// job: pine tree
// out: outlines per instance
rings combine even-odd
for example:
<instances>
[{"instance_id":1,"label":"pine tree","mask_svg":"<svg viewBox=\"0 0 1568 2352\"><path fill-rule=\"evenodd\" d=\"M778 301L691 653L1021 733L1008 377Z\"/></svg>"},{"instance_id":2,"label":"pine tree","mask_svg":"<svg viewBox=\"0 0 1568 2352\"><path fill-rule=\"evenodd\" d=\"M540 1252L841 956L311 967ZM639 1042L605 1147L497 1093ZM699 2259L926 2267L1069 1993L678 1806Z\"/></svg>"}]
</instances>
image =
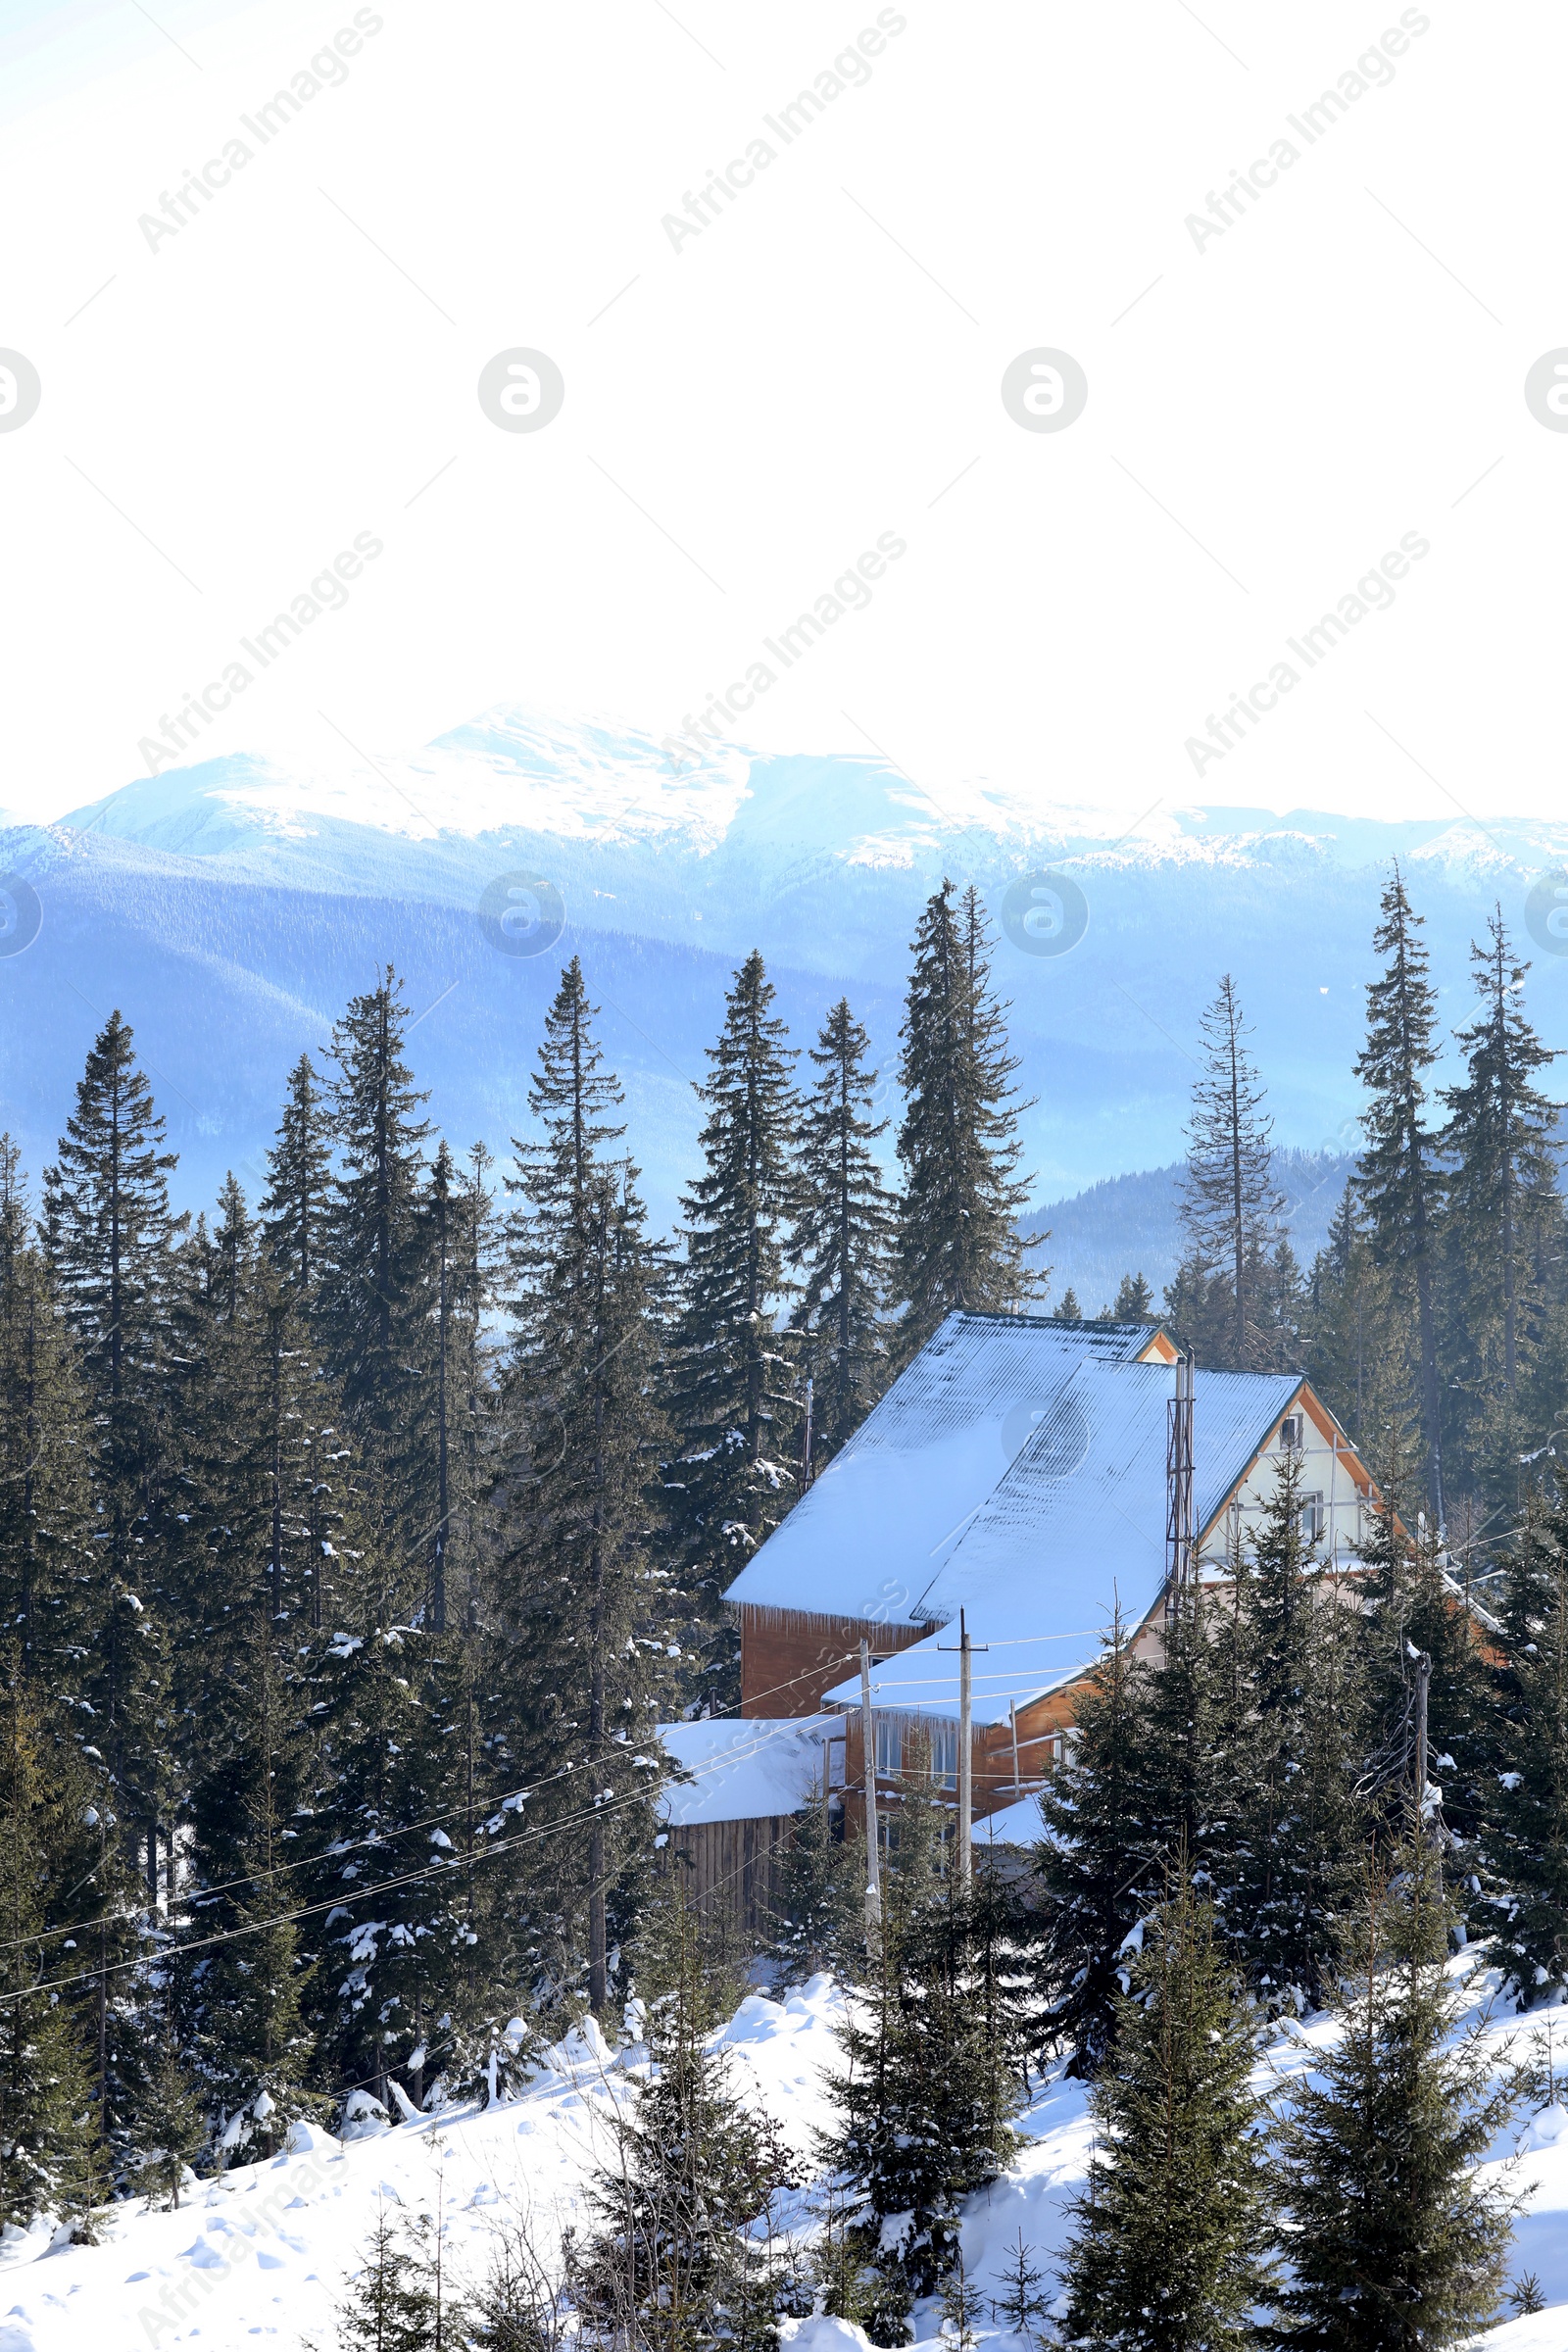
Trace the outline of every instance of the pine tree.
<instances>
[{"instance_id":1,"label":"pine tree","mask_svg":"<svg viewBox=\"0 0 1568 2352\"><path fill-rule=\"evenodd\" d=\"M1444 1193L1439 1138L1427 1120L1428 1073L1439 1055L1435 1039L1437 1001L1426 949L1420 938L1422 920L1411 908L1397 863L1383 894L1373 951L1387 958L1384 973L1367 987L1368 1034L1355 1070L1371 1097L1362 1121L1366 1142L1354 1181L1367 1215L1373 1259L1394 1274L1396 1305L1406 1314L1413 1303L1417 1387L1431 1504L1438 1525L1445 1519L1441 1403L1438 1367L1438 1249Z\"/></svg>"},{"instance_id":2,"label":"pine tree","mask_svg":"<svg viewBox=\"0 0 1568 2352\"><path fill-rule=\"evenodd\" d=\"M1112 2041L1126 1940L1158 1893L1163 1846L1145 1733L1151 1670L1134 1657L1127 1631L1117 1616L1100 1659L1077 1699L1075 1740L1039 1798L1047 1834L1036 1855L1044 1916L1041 1967L1051 2038L1070 2047L1069 2074L1092 2077L1101 2069Z\"/></svg>"},{"instance_id":3,"label":"pine tree","mask_svg":"<svg viewBox=\"0 0 1568 2352\"><path fill-rule=\"evenodd\" d=\"M1067 2307L1061 2333L1068 2344L1158 2352L1239 2352L1258 2341L1251 2309L1267 2290L1268 2201L1259 2129L1263 2105L1250 2086L1255 2029L1238 1984L1223 1965L1212 1913L1182 1871L1145 1932L1142 1950L1129 1969L1130 1991L1119 1998L1113 2056L1097 2081L1090 2100L1097 2131L1087 2191L1074 2205L1075 2231L1063 2266Z\"/></svg>"},{"instance_id":4,"label":"pine tree","mask_svg":"<svg viewBox=\"0 0 1568 2352\"><path fill-rule=\"evenodd\" d=\"M680 1448L667 1473L694 1611L709 1627L711 1704L730 1696L730 1636L716 1630L720 1592L785 1513L794 1495L794 1399L787 1344L774 1320L792 1293L785 1252L801 1200L794 1144L800 1118L791 1076L793 1057L760 956L754 953L737 973L701 1095L708 1113L701 1137L705 1171L683 1197L686 1253L670 1364L671 1409Z\"/></svg>"},{"instance_id":5,"label":"pine tree","mask_svg":"<svg viewBox=\"0 0 1568 2352\"><path fill-rule=\"evenodd\" d=\"M816 1389L814 1426L822 1454L835 1452L855 1431L887 1383L888 1337L884 1320L897 1210L871 1147L889 1124L871 1117L877 1072L865 1065L870 1040L842 998L830 1012L809 1054L820 1075L805 1106L800 1151L807 1203L790 1245L791 1262L805 1270L795 1326L807 1334Z\"/></svg>"},{"instance_id":6,"label":"pine tree","mask_svg":"<svg viewBox=\"0 0 1568 2352\"><path fill-rule=\"evenodd\" d=\"M1064 1291L1060 1300L1054 1310L1055 1320L1076 1325L1084 1320L1082 1311L1074 1287L1068 1286Z\"/></svg>"},{"instance_id":7,"label":"pine tree","mask_svg":"<svg viewBox=\"0 0 1568 2352\"><path fill-rule=\"evenodd\" d=\"M1278 1368L1278 1322L1267 1312L1267 1269L1281 1242L1284 1200L1273 1179L1272 1122L1264 1110L1265 1094L1247 1047L1248 1030L1233 978L1227 973L1200 1023L1202 1062L1195 1086L1179 1214L1198 1264L1208 1277L1221 1276L1227 1293L1228 1324L1222 1350L1211 1357L1217 1368L1236 1371Z\"/></svg>"},{"instance_id":8,"label":"pine tree","mask_svg":"<svg viewBox=\"0 0 1568 2352\"><path fill-rule=\"evenodd\" d=\"M1502 2288L1513 2206L1503 2187L1477 2180L1475 2168L1507 2117L1513 2094L1494 2082L1479 2028L1454 2034L1466 1995L1446 1978L1444 1963L1449 1923L1433 1843L1425 1838L1400 1851L1394 1878L1369 1869L1362 1904L1348 1923L1338 2001L1341 2036L1294 2085L1278 2141L1278 2187L1289 2222L1290 2283L1278 2293L1283 2342L1319 2352L1440 2352L1468 2340L1493 2318Z\"/></svg>"},{"instance_id":9,"label":"pine tree","mask_svg":"<svg viewBox=\"0 0 1568 2352\"><path fill-rule=\"evenodd\" d=\"M985 911L971 887L956 908L951 881L927 902L916 929L899 1069L906 1106L897 1143L906 1182L900 1203L898 1295L906 1308L898 1332L899 1353L907 1361L953 1309L1012 1310L1033 1294L1023 1255L1029 1240L1018 1231L1029 1189L1015 1177L1022 1151L1016 1123L1028 1104L1018 1102L1012 1080L1019 1063L1007 1047L1004 1014L991 990Z\"/></svg>"},{"instance_id":10,"label":"pine tree","mask_svg":"<svg viewBox=\"0 0 1568 2352\"><path fill-rule=\"evenodd\" d=\"M1520 1456L1551 1430L1558 1396L1537 1393L1546 1325L1548 1269L1561 1259L1567 1234L1558 1185L1557 1106L1541 1091L1536 1078L1557 1056L1543 1046L1524 1009L1521 994L1530 966L1516 957L1498 906L1489 919L1487 943L1471 945L1471 963L1481 1015L1457 1034L1467 1064L1465 1081L1442 1095L1449 1117L1441 1141L1450 1171L1444 1232L1451 1380L1464 1405L1465 1425L1451 1432L1450 1448L1478 1482L1488 1503L1516 1511L1523 1501Z\"/></svg>"}]
</instances>

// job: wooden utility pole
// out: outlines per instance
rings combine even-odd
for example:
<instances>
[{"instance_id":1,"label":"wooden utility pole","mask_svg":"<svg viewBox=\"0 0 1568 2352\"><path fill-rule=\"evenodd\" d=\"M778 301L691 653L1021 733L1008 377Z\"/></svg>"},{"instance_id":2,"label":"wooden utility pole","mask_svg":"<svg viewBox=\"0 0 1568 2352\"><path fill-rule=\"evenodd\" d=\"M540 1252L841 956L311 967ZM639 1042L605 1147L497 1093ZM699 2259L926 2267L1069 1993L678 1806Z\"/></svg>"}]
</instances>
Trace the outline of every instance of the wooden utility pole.
<instances>
[{"instance_id":1,"label":"wooden utility pole","mask_svg":"<svg viewBox=\"0 0 1568 2352\"><path fill-rule=\"evenodd\" d=\"M876 1764L874 1725L871 1702L869 1649L864 1637L859 1643L861 1690L861 1708L867 1875L865 1896L866 1945L868 1957L875 1957L880 1945L882 1911L876 1795Z\"/></svg>"},{"instance_id":2,"label":"wooden utility pole","mask_svg":"<svg viewBox=\"0 0 1568 2352\"><path fill-rule=\"evenodd\" d=\"M1430 1652L1415 1652L1415 1726L1413 1778L1416 1809L1416 1831L1418 1838L1425 1836L1425 1805L1428 1766L1428 1701L1433 1663Z\"/></svg>"},{"instance_id":3,"label":"wooden utility pole","mask_svg":"<svg viewBox=\"0 0 1568 2352\"><path fill-rule=\"evenodd\" d=\"M959 1677L959 1718L957 1771L957 1814L956 1868L960 1888L967 1893L972 1882L972 1720L971 1660L974 1649L988 1646L972 1644L967 1631L965 1611L960 1607ZM938 1644L950 1651L954 1645Z\"/></svg>"}]
</instances>

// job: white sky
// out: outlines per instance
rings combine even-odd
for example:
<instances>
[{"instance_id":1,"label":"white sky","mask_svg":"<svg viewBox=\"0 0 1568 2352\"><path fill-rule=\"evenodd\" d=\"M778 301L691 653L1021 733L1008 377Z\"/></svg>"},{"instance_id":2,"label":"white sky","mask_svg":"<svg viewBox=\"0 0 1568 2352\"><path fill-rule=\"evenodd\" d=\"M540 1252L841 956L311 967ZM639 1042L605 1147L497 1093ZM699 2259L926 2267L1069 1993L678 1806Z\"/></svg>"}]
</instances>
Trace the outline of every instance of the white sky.
<instances>
[{"instance_id":1,"label":"white sky","mask_svg":"<svg viewBox=\"0 0 1568 2352\"><path fill-rule=\"evenodd\" d=\"M1288 12L1227 0L908 6L871 71L788 148L762 124L878 18L871 0L803 0L788 10L662 0L376 0L382 29L265 149L238 124L355 18L350 0L221 5L20 1L0 52L12 95L0 185L8 247L0 335L41 372L39 412L0 441L0 619L7 649L0 807L53 814L144 772L136 744L364 531L385 552L205 739L331 765L354 744L406 751L498 700L672 729L887 531L908 552L734 730L769 750L883 748L926 783L988 776L1053 801L1137 811L1155 800L1391 813L1554 814L1564 808L1559 712L1567 439L1527 413L1525 371L1568 337L1561 201L1562 12L1434 7L1393 71L1311 147L1287 125L1402 16L1385 0ZM1431 552L1240 747L1197 776L1183 745L1408 532ZM477 406L479 369L507 346L542 348L564 372L565 407L541 433L502 433ZM1002 409L1002 370L1032 346L1065 348L1088 372L1087 412L1064 433L1025 433ZM780 152L720 219L673 252L661 219L760 134ZM137 220L238 133L257 152L194 220L151 252ZM1183 220L1283 135L1300 160L1200 254Z\"/></svg>"}]
</instances>

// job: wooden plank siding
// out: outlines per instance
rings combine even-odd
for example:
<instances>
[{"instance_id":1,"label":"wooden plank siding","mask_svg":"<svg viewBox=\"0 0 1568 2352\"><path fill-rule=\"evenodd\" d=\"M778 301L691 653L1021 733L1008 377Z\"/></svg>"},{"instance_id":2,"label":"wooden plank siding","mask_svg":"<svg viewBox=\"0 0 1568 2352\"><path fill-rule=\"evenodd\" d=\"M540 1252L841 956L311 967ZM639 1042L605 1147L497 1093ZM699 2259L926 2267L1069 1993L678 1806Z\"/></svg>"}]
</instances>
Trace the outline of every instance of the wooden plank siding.
<instances>
[{"instance_id":1,"label":"wooden plank siding","mask_svg":"<svg viewBox=\"0 0 1568 2352\"><path fill-rule=\"evenodd\" d=\"M672 1830L656 1851L656 1868L666 1875L678 1870L687 1873L687 1892L707 1917L722 1913L748 1941L773 1932L779 1924L780 1862L793 1838L797 1815L786 1815L698 1824Z\"/></svg>"},{"instance_id":2,"label":"wooden plank siding","mask_svg":"<svg viewBox=\"0 0 1568 2352\"><path fill-rule=\"evenodd\" d=\"M894 1624L745 1603L740 1605L742 1717L786 1718L808 1716L818 1711L825 1692L858 1668L859 1640L866 1639L873 1658L887 1657L930 1636L932 1626Z\"/></svg>"}]
</instances>

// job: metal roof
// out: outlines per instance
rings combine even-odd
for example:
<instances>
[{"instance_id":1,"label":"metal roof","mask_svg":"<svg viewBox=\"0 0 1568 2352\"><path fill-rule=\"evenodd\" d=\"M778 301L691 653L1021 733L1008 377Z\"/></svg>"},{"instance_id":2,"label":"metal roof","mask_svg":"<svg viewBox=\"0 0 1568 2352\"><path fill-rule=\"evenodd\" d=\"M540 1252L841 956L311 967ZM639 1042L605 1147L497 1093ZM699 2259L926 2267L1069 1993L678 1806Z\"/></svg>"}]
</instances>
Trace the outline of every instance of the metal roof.
<instances>
[{"instance_id":1,"label":"metal roof","mask_svg":"<svg viewBox=\"0 0 1568 2352\"><path fill-rule=\"evenodd\" d=\"M954 1313L728 1589L729 1600L886 1622L920 1622L916 1604L931 1585L938 1559L961 1535L1045 1420L1063 1382L1076 1368L1106 1363L1130 1367L1156 1336L1148 1324L1065 1324L1049 1319Z\"/></svg>"},{"instance_id":2,"label":"metal roof","mask_svg":"<svg viewBox=\"0 0 1568 2352\"><path fill-rule=\"evenodd\" d=\"M1136 1360L1153 1336L1149 1326L1069 1326L1029 1319L953 1315L729 1589L731 1601L911 1627L952 1627L964 1607L972 1639L998 1645L974 1670L975 1721L1006 1722L1009 1707L1074 1680L1093 1660L1115 1609L1134 1627L1157 1604L1165 1577L1167 1406L1175 1386L1174 1366ZM1194 1414L1195 1512L1201 1533L1273 1433L1300 1388L1300 1377L1198 1372ZM874 1670L876 1704L948 1716L956 1711L956 1660L934 1638L900 1652ZM853 1704L859 1693L856 1677L827 1693L827 1704Z\"/></svg>"}]
</instances>

